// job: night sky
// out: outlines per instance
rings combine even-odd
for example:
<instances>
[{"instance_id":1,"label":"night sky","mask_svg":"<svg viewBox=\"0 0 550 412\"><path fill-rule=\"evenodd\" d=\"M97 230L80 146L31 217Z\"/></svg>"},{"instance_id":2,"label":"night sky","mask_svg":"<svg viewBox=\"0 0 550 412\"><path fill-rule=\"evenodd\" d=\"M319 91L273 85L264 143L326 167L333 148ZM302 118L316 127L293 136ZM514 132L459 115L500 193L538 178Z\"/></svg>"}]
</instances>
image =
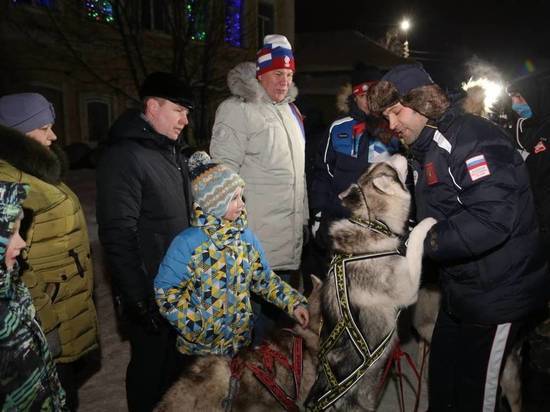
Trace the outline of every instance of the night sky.
<instances>
[{"instance_id":1,"label":"night sky","mask_svg":"<svg viewBox=\"0 0 550 412\"><path fill-rule=\"evenodd\" d=\"M326 7L329 3L312 0L296 0L296 32L300 32L351 29L359 30L374 40L379 40L389 28L398 24L404 15L413 22L408 37L412 55L424 64L436 82L451 88L468 79L471 68L479 69L481 65L496 69L505 81L527 73L525 62L529 59L537 69L550 67L550 4L544 5L544 0L462 1L396 1L337 0L338 8Z\"/></svg>"}]
</instances>

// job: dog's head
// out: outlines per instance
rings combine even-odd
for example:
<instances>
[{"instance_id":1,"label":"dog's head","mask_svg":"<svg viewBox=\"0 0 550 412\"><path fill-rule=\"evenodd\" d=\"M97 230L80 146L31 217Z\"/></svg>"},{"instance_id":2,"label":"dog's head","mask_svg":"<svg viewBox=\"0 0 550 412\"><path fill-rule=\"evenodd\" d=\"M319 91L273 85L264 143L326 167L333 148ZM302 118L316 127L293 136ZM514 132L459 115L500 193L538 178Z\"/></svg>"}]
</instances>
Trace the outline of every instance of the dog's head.
<instances>
[{"instance_id":1,"label":"dog's head","mask_svg":"<svg viewBox=\"0 0 550 412\"><path fill-rule=\"evenodd\" d=\"M410 205L410 196L405 183L407 175L407 161L402 155L394 155L386 161L374 164L364 173L359 178L357 183L353 183L350 187L339 195L343 206L351 211L352 216L367 220L379 219L383 221L399 234L402 230L408 216Z\"/></svg>"}]
</instances>

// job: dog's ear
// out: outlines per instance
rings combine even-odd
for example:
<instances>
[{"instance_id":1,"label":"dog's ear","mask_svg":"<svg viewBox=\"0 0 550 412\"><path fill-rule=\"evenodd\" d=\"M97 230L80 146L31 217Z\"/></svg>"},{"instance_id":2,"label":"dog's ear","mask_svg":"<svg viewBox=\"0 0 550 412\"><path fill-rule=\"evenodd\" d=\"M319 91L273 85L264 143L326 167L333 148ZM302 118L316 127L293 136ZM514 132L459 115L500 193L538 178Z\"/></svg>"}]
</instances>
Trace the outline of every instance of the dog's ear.
<instances>
[{"instance_id":1,"label":"dog's ear","mask_svg":"<svg viewBox=\"0 0 550 412\"><path fill-rule=\"evenodd\" d=\"M387 162L396 170L400 180L404 184L406 184L406 180L408 171L408 167L406 158L401 155L397 154L392 156Z\"/></svg>"},{"instance_id":2,"label":"dog's ear","mask_svg":"<svg viewBox=\"0 0 550 412\"><path fill-rule=\"evenodd\" d=\"M311 279L313 284L313 289L316 290L320 290L323 285L323 281L313 274L310 274Z\"/></svg>"},{"instance_id":3,"label":"dog's ear","mask_svg":"<svg viewBox=\"0 0 550 412\"><path fill-rule=\"evenodd\" d=\"M353 183L346 190L338 195L341 201L342 205L352 211L358 209L361 205L362 201L362 197L361 190L357 184Z\"/></svg>"},{"instance_id":4,"label":"dog's ear","mask_svg":"<svg viewBox=\"0 0 550 412\"><path fill-rule=\"evenodd\" d=\"M373 178L373 184L374 188L380 192L387 194L392 195L396 193L396 188L398 184L393 178L387 175L381 175Z\"/></svg>"}]
</instances>

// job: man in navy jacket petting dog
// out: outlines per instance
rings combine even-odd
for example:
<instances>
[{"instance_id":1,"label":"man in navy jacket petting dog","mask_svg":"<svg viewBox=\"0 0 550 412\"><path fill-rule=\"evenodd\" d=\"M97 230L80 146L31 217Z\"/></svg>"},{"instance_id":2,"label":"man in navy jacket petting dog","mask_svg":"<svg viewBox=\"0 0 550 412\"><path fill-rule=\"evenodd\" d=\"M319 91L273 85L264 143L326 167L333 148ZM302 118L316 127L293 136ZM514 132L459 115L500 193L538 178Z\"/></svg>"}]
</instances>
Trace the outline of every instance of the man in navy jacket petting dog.
<instances>
[{"instance_id":1,"label":"man in navy jacket petting dog","mask_svg":"<svg viewBox=\"0 0 550 412\"><path fill-rule=\"evenodd\" d=\"M459 106L452 106L444 92L419 65L405 65L396 67L386 74L378 84L369 91L369 107L389 120L390 127L410 147L414 165L415 197L418 221L429 216L439 221L429 232L425 242L425 254L437 265L443 300L433 334L430 359L429 386L430 411L494 411L496 406L499 377L505 359L529 316L544 307L550 288L550 277L539 244L538 226L526 168L520 155L511 145L503 130L481 117L465 114Z\"/></svg>"}]
</instances>

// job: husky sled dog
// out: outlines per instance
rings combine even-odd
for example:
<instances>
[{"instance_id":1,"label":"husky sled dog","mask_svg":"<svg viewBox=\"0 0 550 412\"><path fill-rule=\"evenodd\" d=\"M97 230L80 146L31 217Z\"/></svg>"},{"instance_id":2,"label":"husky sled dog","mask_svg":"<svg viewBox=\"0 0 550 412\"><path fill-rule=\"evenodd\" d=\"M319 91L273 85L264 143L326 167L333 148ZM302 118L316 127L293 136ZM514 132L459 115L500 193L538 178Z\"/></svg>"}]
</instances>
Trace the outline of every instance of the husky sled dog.
<instances>
[{"instance_id":1,"label":"husky sled dog","mask_svg":"<svg viewBox=\"0 0 550 412\"><path fill-rule=\"evenodd\" d=\"M400 309L416 302L420 279L424 237L428 231L436 222L431 218L424 219L411 231L405 256L397 251L406 233L411 198L405 184L407 169L406 158L396 154L386 162L374 164L340 196L343 205L351 211L351 218L336 221L329 230L335 254L328 277L321 292L321 304L323 321L317 378L309 395L306 405L310 410L322 410L332 407L338 410L375 410L377 402L376 395L382 371L397 339L395 331L397 318Z\"/></svg>"},{"instance_id":2,"label":"husky sled dog","mask_svg":"<svg viewBox=\"0 0 550 412\"><path fill-rule=\"evenodd\" d=\"M252 373L250 369L244 368L237 387L231 381L230 358L216 356L199 356L192 366L169 390L155 410L160 412L199 411L220 412L233 410L238 411L271 412L283 409L281 405ZM312 275L313 288L308 301L308 309L310 313L310 320L307 330L295 324L293 333L303 339L302 376L299 393L296 399L293 373L274 361L275 381L290 397L295 399L296 408L301 408L315 378L319 340L318 332L321 324L320 293L322 282ZM267 342L269 348L276 351L292 361L293 339L290 334L282 332ZM261 348L244 351L239 356L246 364L261 365L263 355ZM233 395L235 397L230 402L223 402ZM230 387L237 389L231 393Z\"/></svg>"}]
</instances>

